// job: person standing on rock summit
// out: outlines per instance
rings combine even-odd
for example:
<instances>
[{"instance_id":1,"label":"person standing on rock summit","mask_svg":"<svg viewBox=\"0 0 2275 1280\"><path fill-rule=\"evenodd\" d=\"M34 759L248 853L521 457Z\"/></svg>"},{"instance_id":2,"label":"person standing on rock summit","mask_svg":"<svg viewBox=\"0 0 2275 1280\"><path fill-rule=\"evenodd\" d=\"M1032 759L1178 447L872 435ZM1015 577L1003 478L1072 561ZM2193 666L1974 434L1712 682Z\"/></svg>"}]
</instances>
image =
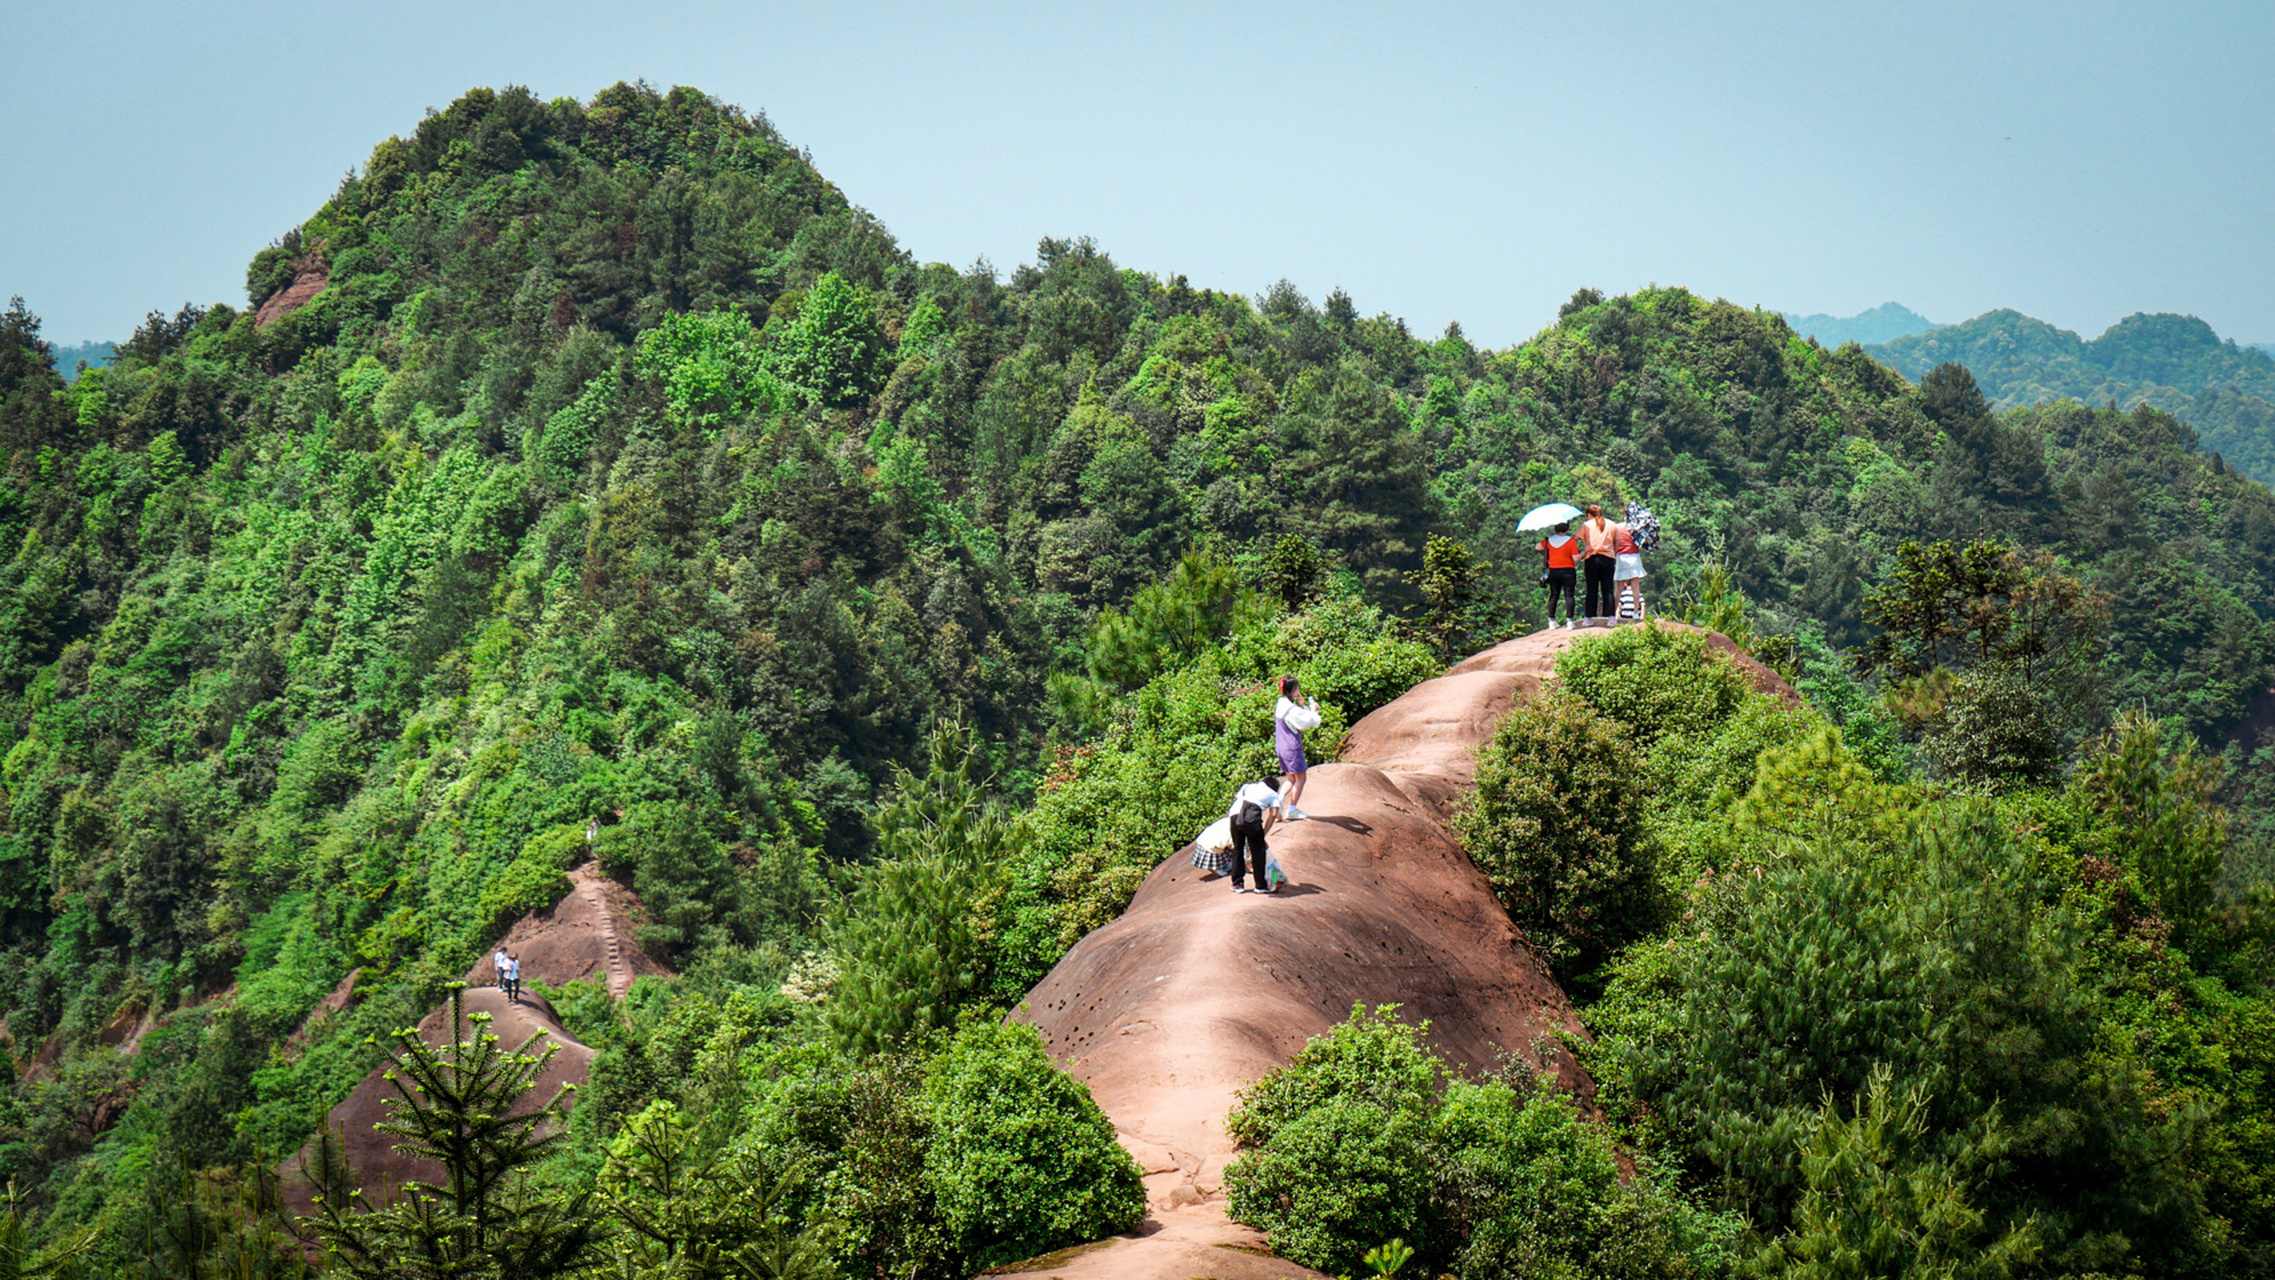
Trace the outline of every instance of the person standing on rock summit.
<instances>
[{"instance_id":1,"label":"person standing on rock summit","mask_svg":"<svg viewBox=\"0 0 2275 1280\"><path fill-rule=\"evenodd\" d=\"M1267 773L1260 781L1243 785L1236 791L1227 814L1231 827L1233 842L1230 859L1230 876L1234 893L1248 892L1244 884L1245 871L1252 869L1256 880L1256 892L1273 893L1267 871L1269 855L1265 836L1285 808L1278 776Z\"/></svg>"},{"instance_id":2,"label":"person standing on rock summit","mask_svg":"<svg viewBox=\"0 0 2275 1280\"><path fill-rule=\"evenodd\" d=\"M1600 505L1591 503L1587 508L1580 535L1584 553L1582 567L1585 592L1585 616L1591 620L1611 617L1615 614L1614 581L1617 554L1616 543L1618 527L1605 517Z\"/></svg>"},{"instance_id":3,"label":"person standing on rock summit","mask_svg":"<svg viewBox=\"0 0 2275 1280\"><path fill-rule=\"evenodd\" d=\"M520 987L519 960L509 953L500 951L504 958L499 964L500 985L504 990L510 1002L518 1004Z\"/></svg>"},{"instance_id":4,"label":"person standing on rock summit","mask_svg":"<svg viewBox=\"0 0 2275 1280\"><path fill-rule=\"evenodd\" d=\"M1280 680L1281 695L1275 709L1275 752L1282 771L1291 780L1285 799L1284 817L1289 821L1300 820L1308 816L1295 805L1302 794L1307 774L1303 734L1319 726L1322 721L1314 699L1306 699L1299 693L1299 680L1290 674Z\"/></svg>"}]
</instances>

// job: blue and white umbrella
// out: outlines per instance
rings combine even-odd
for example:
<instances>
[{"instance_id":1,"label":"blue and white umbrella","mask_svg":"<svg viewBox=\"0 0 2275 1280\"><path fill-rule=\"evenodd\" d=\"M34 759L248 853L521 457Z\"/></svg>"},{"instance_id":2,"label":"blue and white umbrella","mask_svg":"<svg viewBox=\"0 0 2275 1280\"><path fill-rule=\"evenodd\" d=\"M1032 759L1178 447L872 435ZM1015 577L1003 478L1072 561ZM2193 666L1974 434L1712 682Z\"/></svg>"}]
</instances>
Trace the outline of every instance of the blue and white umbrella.
<instances>
[{"instance_id":1,"label":"blue and white umbrella","mask_svg":"<svg viewBox=\"0 0 2275 1280\"><path fill-rule=\"evenodd\" d=\"M1580 508L1567 503L1558 502L1544 505L1529 512L1518 522L1517 531L1521 533L1549 528L1559 523L1576 519L1583 514Z\"/></svg>"}]
</instances>

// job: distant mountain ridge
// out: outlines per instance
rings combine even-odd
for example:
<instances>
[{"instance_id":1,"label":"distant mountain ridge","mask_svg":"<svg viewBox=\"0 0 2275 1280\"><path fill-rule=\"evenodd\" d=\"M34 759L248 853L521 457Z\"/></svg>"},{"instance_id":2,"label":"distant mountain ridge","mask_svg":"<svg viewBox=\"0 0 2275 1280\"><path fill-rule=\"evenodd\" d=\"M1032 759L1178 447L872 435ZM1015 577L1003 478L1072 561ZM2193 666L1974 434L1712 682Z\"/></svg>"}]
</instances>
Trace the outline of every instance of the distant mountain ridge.
<instances>
[{"instance_id":1,"label":"distant mountain ridge","mask_svg":"<svg viewBox=\"0 0 2275 1280\"><path fill-rule=\"evenodd\" d=\"M90 368L101 368L113 359L116 343L88 341L73 345L56 345L52 352L55 368L67 384L75 380L78 374L78 365L83 362Z\"/></svg>"},{"instance_id":2,"label":"distant mountain ridge","mask_svg":"<svg viewBox=\"0 0 2275 1280\"><path fill-rule=\"evenodd\" d=\"M2275 356L2219 337L2208 323L2194 316L2136 313L2091 340L2007 308L1966 321L1866 347L1870 354L1914 380L1948 360L1965 365L1996 409L2068 399L2096 405L2113 403L2127 410L2143 403L2181 417L2197 431L2201 447L2256 480L2275 480Z\"/></svg>"},{"instance_id":3,"label":"distant mountain ridge","mask_svg":"<svg viewBox=\"0 0 2275 1280\"><path fill-rule=\"evenodd\" d=\"M1849 342L1872 345L1927 332L1940 326L1900 304L1892 301L1846 318L1820 314L1805 316L1783 313L1790 326L1804 337L1812 337L1825 347L1836 348Z\"/></svg>"}]
</instances>

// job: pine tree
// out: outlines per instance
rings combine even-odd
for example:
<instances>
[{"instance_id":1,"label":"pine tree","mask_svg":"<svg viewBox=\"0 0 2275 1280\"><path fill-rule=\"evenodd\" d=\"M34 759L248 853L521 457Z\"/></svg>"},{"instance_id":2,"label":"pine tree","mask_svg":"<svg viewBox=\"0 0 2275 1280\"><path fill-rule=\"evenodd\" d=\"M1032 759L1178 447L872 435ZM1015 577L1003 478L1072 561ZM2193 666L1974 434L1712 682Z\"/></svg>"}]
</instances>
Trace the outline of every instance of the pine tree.
<instances>
[{"instance_id":1,"label":"pine tree","mask_svg":"<svg viewBox=\"0 0 2275 1280\"><path fill-rule=\"evenodd\" d=\"M451 1040L440 1047L429 1045L415 1027L394 1032L384 1079L396 1091L377 1130L397 1139L396 1150L443 1166L442 1182L409 1181L389 1206L374 1210L360 1190L344 1201L326 1195L313 1226L340 1271L362 1280L497 1280L577 1275L598 1266L598 1219L587 1211L589 1192L565 1199L533 1193L526 1174L560 1144L567 1086L534 1108L519 1108L559 1046L537 1044L544 1030L510 1051L489 1028L489 1013L464 1014L462 983L453 983L449 999Z\"/></svg>"},{"instance_id":2,"label":"pine tree","mask_svg":"<svg viewBox=\"0 0 2275 1280\"><path fill-rule=\"evenodd\" d=\"M952 1024L956 1009L986 986L995 915L1006 886L1010 859L1024 855L1033 837L1026 823L986 796L977 743L961 726L947 725L931 735L926 774L901 773L895 795L874 816L883 860L873 868L836 926L835 946L840 976L824 1017L841 1048L867 1054Z\"/></svg>"},{"instance_id":3,"label":"pine tree","mask_svg":"<svg viewBox=\"0 0 2275 1280\"><path fill-rule=\"evenodd\" d=\"M787 1202L801 1182L799 1170L772 1177L751 1147L726 1145L721 1134L707 1132L669 1101L658 1101L630 1120L610 1147L598 1182L601 1207L625 1228L615 1239L615 1254L620 1273L629 1280L708 1280L712 1277L749 1277L755 1280L827 1280L836 1274L816 1229L793 1230Z\"/></svg>"},{"instance_id":4,"label":"pine tree","mask_svg":"<svg viewBox=\"0 0 2275 1280\"><path fill-rule=\"evenodd\" d=\"M0 1202L0 1280L47 1280L62 1273L95 1246L96 1232L92 1226L61 1232L43 1246L37 1243L40 1234L26 1209L26 1198L12 1177Z\"/></svg>"}]
</instances>

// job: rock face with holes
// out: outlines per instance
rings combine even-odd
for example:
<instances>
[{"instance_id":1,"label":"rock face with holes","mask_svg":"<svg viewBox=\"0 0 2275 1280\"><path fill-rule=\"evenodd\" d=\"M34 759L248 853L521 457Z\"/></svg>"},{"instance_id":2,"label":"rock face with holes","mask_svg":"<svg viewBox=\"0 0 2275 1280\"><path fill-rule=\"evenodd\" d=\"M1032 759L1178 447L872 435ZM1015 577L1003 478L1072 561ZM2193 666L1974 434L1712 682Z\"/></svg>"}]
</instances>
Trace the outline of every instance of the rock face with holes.
<instances>
[{"instance_id":1,"label":"rock face with holes","mask_svg":"<svg viewBox=\"0 0 2275 1280\"><path fill-rule=\"evenodd\" d=\"M1364 718L1351 730L1338 763L1314 766L1300 804L1310 818L1274 828L1269 843L1293 879L1275 895L1234 894L1225 878L1194 869L1185 850L1167 859L1141 886L1124 916L1086 936L1032 992L1019 1015L1035 1024L1067 1071L1086 1082L1144 1171L1156 1216L1139 1234L1047 1270L1053 1276L1184 1277L1257 1239L1222 1216L1221 1178L1234 1153L1223 1123L1239 1092L1363 1004L1399 1004L1407 1017L1429 1020L1431 1041L1452 1064L1473 1071L1491 1068L1506 1056L1550 1072L1585 1098L1594 1086L1560 1045L1560 1036L1585 1034L1565 996L1446 828L1453 806L1474 781L1474 754L1510 707L1539 691L1560 651L1601 632L1555 631L1519 638L1472 657ZM1741 664L1764 691L1791 697L1775 674L1749 660Z\"/></svg>"}]
</instances>

